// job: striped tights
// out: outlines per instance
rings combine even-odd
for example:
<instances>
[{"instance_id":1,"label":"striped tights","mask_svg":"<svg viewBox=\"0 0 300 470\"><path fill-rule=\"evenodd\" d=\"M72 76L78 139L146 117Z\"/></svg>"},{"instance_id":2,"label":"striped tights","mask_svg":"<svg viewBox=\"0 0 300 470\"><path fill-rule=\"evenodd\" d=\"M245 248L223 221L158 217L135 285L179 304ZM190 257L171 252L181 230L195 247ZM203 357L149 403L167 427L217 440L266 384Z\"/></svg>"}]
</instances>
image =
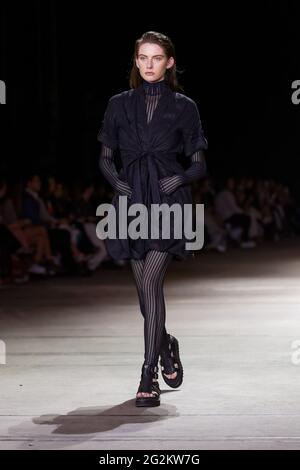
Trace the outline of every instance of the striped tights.
<instances>
[{"instance_id":1,"label":"striped tights","mask_svg":"<svg viewBox=\"0 0 300 470\"><path fill-rule=\"evenodd\" d=\"M154 250L149 250L144 259L137 260L132 258L130 261L139 299L140 309L144 319L144 359L146 364L158 365L159 353L162 343L167 340L167 332L165 327L166 313L164 296L163 291L163 285L166 272L169 264L173 257L172 253L166 252L162 252Z\"/></svg>"}]
</instances>

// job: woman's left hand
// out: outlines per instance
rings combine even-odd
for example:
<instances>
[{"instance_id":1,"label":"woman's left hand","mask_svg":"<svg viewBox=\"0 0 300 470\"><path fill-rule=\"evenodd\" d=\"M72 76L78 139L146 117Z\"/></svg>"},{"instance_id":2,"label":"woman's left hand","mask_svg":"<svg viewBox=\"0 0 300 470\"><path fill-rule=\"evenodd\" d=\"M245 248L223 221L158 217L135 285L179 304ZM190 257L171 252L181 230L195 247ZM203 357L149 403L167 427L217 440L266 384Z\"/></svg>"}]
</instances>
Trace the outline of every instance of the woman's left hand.
<instances>
[{"instance_id":1,"label":"woman's left hand","mask_svg":"<svg viewBox=\"0 0 300 470\"><path fill-rule=\"evenodd\" d=\"M171 176L165 177L159 180L159 185L162 192L168 195L172 194L183 182L183 180L182 175L176 174Z\"/></svg>"}]
</instances>

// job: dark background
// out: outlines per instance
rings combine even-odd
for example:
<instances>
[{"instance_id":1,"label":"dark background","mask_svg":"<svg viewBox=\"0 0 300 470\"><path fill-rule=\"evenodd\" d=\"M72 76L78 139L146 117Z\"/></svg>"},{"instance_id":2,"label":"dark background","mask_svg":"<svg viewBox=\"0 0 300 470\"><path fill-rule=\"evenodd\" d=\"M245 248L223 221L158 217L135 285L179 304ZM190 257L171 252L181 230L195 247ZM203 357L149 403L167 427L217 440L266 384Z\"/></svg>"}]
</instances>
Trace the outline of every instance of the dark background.
<instances>
[{"instance_id":1,"label":"dark background","mask_svg":"<svg viewBox=\"0 0 300 470\"><path fill-rule=\"evenodd\" d=\"M260 2L255 5L235 4L220 5L208 2L190 3L170 5L165 12L157 2L143 2L120 8L115 2L111 9L102 2L62 2L45 0L36 1L0 3L0 78L7 83L7 104L1 107L1 157L0 172L7 177L18 179L30 171L59 175L69 181L83 177L99 177L98 162L100 146L97 135L108 99L112 95L129 88L128 79L135 40L148 30L155 30L171 36L176 48L179 80L188 95L197 102L209 145L207 156L210 174L216 177L227 175L249 175L277 179L290 185L295 194L299 192L298 175L300 152L299 136L300 122L300 106L293 105L291 99L291 82L300 78L298 61L300 54L300 17L296 2Z\"/></svg>"}]
</instances>

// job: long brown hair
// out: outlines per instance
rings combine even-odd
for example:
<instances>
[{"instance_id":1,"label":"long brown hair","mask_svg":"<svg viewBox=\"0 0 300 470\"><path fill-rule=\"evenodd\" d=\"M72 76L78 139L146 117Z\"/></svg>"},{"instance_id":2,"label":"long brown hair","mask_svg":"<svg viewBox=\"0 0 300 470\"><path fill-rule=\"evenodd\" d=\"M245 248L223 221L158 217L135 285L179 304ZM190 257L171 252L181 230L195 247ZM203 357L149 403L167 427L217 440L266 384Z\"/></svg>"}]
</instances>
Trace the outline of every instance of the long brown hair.
<instances>
[{"instance_id":1,"label":"long brown hair","mask_svg":"<svg viewBox=\"0 0 300 470\"><path fill-rule=\"evenodd\" d=\"M132 60L132 67L130 72L129 81L130 88L137 88L141 84L143 80L137 67L135 59L138 55L139 47L144 43L153 43L159 45L164 51L168 59L173 56L174 60L174 64L171 68L167 69L165 75L165 79L167 83L173 91L183 91L182 85L179 85L177 78L177 73L175 51L174 45L169 37L161 33L153 31L148 31L143 34L140 38L136 40L134 52Z\"/></svg>"}]
</instances>

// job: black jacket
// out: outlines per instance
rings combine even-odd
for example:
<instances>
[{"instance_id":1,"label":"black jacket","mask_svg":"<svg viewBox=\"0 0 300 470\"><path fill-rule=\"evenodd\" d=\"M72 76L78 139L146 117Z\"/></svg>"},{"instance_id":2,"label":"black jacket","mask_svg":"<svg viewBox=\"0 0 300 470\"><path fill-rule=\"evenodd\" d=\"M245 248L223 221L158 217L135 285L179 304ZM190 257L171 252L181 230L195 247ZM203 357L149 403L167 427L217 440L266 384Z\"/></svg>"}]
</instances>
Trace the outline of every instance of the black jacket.
<instances>
[{"instance_id":1,"label":"black jacket","mask_svg":"<svg viewBox=\"0 0 300 470\"><path fill-rule=\"evenodd\" d=\"M167 86L163 88L163 92L149 124L147 120L144 90L142 84L138 88L125 91L110 97L97 139L114 150L119 149L122 165L119 178L128 183L132 190L132 196L128 204L143 203L150 209L150 204L155 203L159 204L164 203L171 205L177 201L183 208L183 204L192 203L191 190L190 186L185 184L179 187L169 196L160 190L159 179L176 174L184 174L184 169L177 159L178 154L183 153L188 157L198 150L205 150L207 146L207 141L204 135L198 110L196 103L190 98L178 92L174 92ZM140 239L134 240L106 240L106 246L111 256L118 259L143 258L148 249L157 249L161 251L168 251L176 255L181 259L188 255L184 247L186 241L184 237L180 240L175 238L171 235L171 239L147 240ZM119 205L117 193L111 202L118 212Z\"/></svg>"}]
</instances>

